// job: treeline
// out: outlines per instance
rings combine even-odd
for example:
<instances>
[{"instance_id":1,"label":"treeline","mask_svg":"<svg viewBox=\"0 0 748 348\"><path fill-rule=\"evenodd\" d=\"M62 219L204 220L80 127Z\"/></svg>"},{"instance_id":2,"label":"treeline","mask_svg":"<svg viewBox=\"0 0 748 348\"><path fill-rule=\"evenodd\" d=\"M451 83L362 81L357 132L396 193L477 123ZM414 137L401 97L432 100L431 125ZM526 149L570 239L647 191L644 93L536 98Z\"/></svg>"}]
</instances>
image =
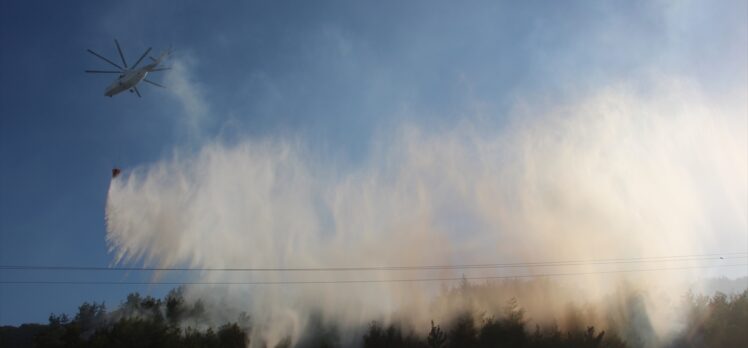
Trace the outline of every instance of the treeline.
<instances>
[{"instance_id":1,"label":"treeline","mask_svg":"<svg viewBox=\"0 0 748 348\"><path fill-rule=\"evenodd\" d=\"M392 347L456 348L461 347L516 347L539 348L553 347L600 348L622 348L628 346L616 334L609 334L604 331L598 332L591 326L583 330L575 330L564 332L559 331L557 327L542 329L537 325L533 331L528 331L522 312L518 311L500 319L490 318L476 324L473 313L464 313L458 316L448 325L449 329L445 330L431 322L431 328L426 337L420 337L412 332L405 333L398 327L394 325L384 327L375 322L371 324L368 331L363 338L363 346L367 348Z\"/></svg>"},{"instance_id":2,"label":"treeline","mask_svg":"<svg viewBox=\"0 0 748 348\"><path fill-rule=\"evenodd\" d=\"M686 318L686 326L682 333L671 343L671 347L687 348L708 347L748 347L748 289L739 294L729 296L718 292L712 297L700 295L696 296L692 294L688 294L688 308Z\"/></svg>"},{"instance_id":3,"label":"treeline","mask_svg":"<svg viewBox=\"0 0 748 348\"><path fill-rule=\"evenodd\" d=\"M114 311L108 312L103 304L84 303L72 318L65 315L50 315L48 324L26 324L19 327L0 327L0 346L5 347L245 347L250 345L250 318L242 313L235 321L209 328L206 323L211 322L203 302L186 303L181 290L176 288L163 299L132 294ZM369 348L382 347L525 347L529 348L558 347L623 347L640 345L635 342L628 344L614 332L601 330L593 326L561 330L557 326L543 327L529 323L517 301L510 301L503 312L493 317L466 311L442 323L432 323L426 328L414 328L396 323L384 325L373 321L353 339L341 340L342 332L333 324L312 318L304 333L296 341L295 345L301 347L338 347L352 345ZM671 347L732 347L745 346L748 336L748 289L741 294L728 296L719 292L712 297L688 295L684 329L676 338L660 345ZM294 341L290 336L276 347L290 347ZM255 342L255 346L267 346L262 343Z\"/></svg>"},{"instance_id":4,"label":"treeline","mask_svg":"<svg viewBox=\"0 0 748 348\"><path fill-rule=\"evenodd\" d=\"M207 313L204 304L200 301L190 304L185 301L180 287L171 291L163 300L148 296L143 297L137 293L130 294L125 301L113 312L107 312L105 305L96 303L85 303L80 306L76 315L71 318L64 314L50 315L47 325L30 324L15 328L5 327L0 330L0 346L5 347L186 347L246 347L248 343L249 319L246 315L240 315L236 322L227 323L216 328L206 327Z\"/></svg>"}]
</instances>

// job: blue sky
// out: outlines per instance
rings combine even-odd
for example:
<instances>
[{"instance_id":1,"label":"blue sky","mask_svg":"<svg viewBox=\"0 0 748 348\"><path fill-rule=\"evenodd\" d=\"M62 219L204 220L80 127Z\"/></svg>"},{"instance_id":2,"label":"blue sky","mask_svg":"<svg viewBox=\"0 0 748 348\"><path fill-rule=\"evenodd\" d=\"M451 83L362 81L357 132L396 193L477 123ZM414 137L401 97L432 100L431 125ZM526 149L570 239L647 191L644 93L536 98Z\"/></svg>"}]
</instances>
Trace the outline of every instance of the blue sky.
<instances>
[{"instance_id":1,"label":"blue sky","mask_svg":"<svg viewBox=\"0 0 748 348\"><path fill-rule=\"evenodd\" d=\"M436 128L452 128L467 114L481 113L490 127L503 128L506 114L519 100L536 99L549 103L584 94L622 80L646 91L651 75L677 76L698 85L705 95L715 100L746 91L747 13L745 1L690 2L676 1L567 2L547 1L510 2L380 1L365 3L348 1L248 2L218 4L198 1L160 2L72 2L13 1L0 3L0 89L0 264L109 265L113 259L107 249L104 210L112 166L128 168L157 161L177 151L189 152L214 139L230 142L246 138L301 137L310 144L313 152L354 167L366 154L375 135L389 132L405 121ZM82 301L105 301L111 308L133 290L160 296L169 288L153 287L0 285L0 325L45 321L49 312L73 312ZM176 91L141 86L142 99L126 92L111 99L102 96L111 76L85 75L82 70L107 68L106 64L84 51L87 47L115 60L114 38L118 39L131 63L150 45L157 51L173 46L182 76L154 76L153 80L178 84ZM92 276L121 280L117 274L26 274L2 270L0 280L40 279L81 279Z\"/></svg>"}]
</instances>

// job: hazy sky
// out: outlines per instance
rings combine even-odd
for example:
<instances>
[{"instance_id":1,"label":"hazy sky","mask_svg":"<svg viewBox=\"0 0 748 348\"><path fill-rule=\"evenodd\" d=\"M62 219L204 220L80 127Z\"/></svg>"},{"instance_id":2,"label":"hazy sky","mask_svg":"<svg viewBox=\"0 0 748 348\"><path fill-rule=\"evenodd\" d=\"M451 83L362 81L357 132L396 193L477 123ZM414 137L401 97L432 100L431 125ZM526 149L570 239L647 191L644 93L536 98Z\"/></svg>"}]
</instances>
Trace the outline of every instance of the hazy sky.
<instances>
[{"instance_id":1,"label":"hazy sky","mask_svg":"<svg viewBox=\"0 0 748 348\"><path fill-rule=\"evenodd\" d=\"M356 167L367 161L373 144L406 123L425 129L450 129L466 119L480 118L482 127L501 129L507 126L507 115L524 103L551 105L621 84L646 96L660 80L678 80L695 87L710 105L736 105L744 112L748 79L748 9L745 1L629 1L611 2L537 1L517 2L379 1L367 3L347 1L249 2L217 4L208 2L70 2L10 1L0 3L0 212L0 265L110 265L115 258L108 252L104 211L112 166L131 168L170 158L176 152L188 154L211 142L233 143L248 139L300 139L310 153L342 167ZM112 308L132 290L162 296L168 287L0 285L0 325L45 321L50 312L72 313L82 301L105 301ZM131 63L150 45L157 52L173 46L175 71L155 74L152 79L170 86L166 91L146 84L140 87L143 99L126 92L111 99L102 95L112 76L83 74L84 69L106 69L108 65L84 51L87 47L117 61L113 38L118 39ZM47 279L123 279L117 274L0 272L0 280ZM129 275L128 280L148 280L148 276Z\"/></svg>"}]
</instances>

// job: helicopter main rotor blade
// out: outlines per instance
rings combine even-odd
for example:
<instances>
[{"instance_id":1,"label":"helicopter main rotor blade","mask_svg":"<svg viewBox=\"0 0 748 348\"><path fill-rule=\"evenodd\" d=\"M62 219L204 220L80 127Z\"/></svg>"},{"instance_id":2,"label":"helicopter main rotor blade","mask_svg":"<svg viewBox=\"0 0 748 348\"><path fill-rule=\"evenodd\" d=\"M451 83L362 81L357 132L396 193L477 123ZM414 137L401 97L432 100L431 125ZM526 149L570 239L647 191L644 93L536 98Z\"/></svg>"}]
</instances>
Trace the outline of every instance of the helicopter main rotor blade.
<instances>
[{"instance_id":1,"label":"helicopter main rotor blade","mask_svg":"<svg viewBox=\"0 0 748 348\"><path fill-rule=\"evenodd\" d=\"M161 68L157 68L150 70L150 72L154 72L161 71L170 70L173 68L169 67L163 67Z\"/></svg>"},{"instance_id":2,"label":"helicopter main rotor blade","mask_svg":"<svg viewBox=\"0 0 748 348\"><path fill-rule=\"evenodd\" d=\"M121 71L103 70L85 70L86 73L117 73L117 74L121 73Z\"/></svg>"},{"instance_id":3,"label":"helicopter main rotor blade","mask_svg":"<svg viewBox=\"0 0 748 348\"><path fill-rule=\"evenodd\" d=\"M87 49L88 52L105 61L121 70L125 70L123 68L110 60L95 52L90 49Z\"/></svg>"},{"instance_id":4,"label":"helicopter main rotor blade","mask_svg":"<svg viewBox=\"0 0 748 348\"><path fill-rule=\"evenodd\" d=\"M123 54L119 44L117 40L115 38L115 43L120 56L123 64L125 68L128 68L128 66L126 62Z\"/></svg>"},{"instance_id":5,"label":"helicopter main rotor blade","mask_svg":"<svg viewBox=\"0 0 748 348\"><path fill-rule=\"evenodd\" d=\"M162 88L167 88L164 86L147 79L144 79L142 80L148 83Z\"/></svg>"},{"instance_id":6,"label":"helicopter main rotor blade","mask_svg":"<svg viewBox=\"0 0 748 348\"><path fill-rule=\"evenodd\" d=\"M135 86L133 86L133 88L135 92L140 99L141 95L137 87Z\"/></svg>"},{"instance_id":7,"label":"helicopter main rotor blade","mask_svg":"<svg viewBox=\"0 0 748 348\"><path fill-rule=\"evenodd\" d=\"M132 69L135 69L145 56L149 53L152 48L150 46L141 56L132 67Z\"/></svg>"}]
</instances>

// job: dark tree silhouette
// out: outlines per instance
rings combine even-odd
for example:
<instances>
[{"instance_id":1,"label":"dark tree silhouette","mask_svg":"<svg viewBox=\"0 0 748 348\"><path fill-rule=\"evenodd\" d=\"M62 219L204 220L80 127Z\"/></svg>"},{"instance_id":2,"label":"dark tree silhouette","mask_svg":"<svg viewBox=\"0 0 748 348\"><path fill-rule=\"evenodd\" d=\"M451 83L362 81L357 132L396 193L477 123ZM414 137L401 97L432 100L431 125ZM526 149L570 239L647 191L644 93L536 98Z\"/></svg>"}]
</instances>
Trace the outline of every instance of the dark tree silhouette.
<instances>
[{"instance_id":1,"label":"dark tree silhouette","mask_svg":"<svg viewBox=\"0 0 748 348\"><path fill-rule=\"evenodd\" d=\"M446 335L441 329L438 325L434 326L434 322L432 319L431 324L431 328L427 337L427 343L429 347L434 348L440 348L445 346L447 339Z\"/></svg>"},{"instance_id":2,"label":"dark tree silhouette","mask_svg":"<svg viewBox=\"0 0 748 348\"><path fill-rule=\"evenodd\" d=\"M172 325L177 325L185 316L188 310L186 307L184 298L183 297L183 291L181 287L180 288L172 289L167 295L165 299L166 305L166 317L168 321Z\"/></svg>"},{"instance_id":3,"label":"dark tree silhouette","mask_svg":"<svg viewBox=\"0 0 748 348\"><path fill-rule=\"evenodd\" d=\"M246 347L249 342L250 318L243 312L237 322L224 324L216 329L207 327L205 322L206 312L205 304L200 301L190 304L183 298L181 289L175 289L162 300L133 293L112 313L107 313L105 304L83 303L72 318L64 314L49 316L48 324L26 324L19 327L0 327L0 347L227 347L231 348ZM446 331L432 321L427 334L419 336L411 329L399 323L392 323L385 326L377 322L371 322L359 341L365 348L390 347L423 347L442 348L446 347L607 348L622 348L628 345L610 330L604 331L588 326L561 332L556 325L542 328L538 324L530 332L522 309L517 300L510 300L503 311L494 314L463 312L444 324ZM688 312L685 331L668 345L668 347L741 347L748 341L748 290L741 294L729 296L719 293L711 297L688 295ZM306 331L298 342L292 341L291 336L279 343L277 347L337 347L351 342L341 343L339 328L331 321L325 321L318 312L310 318ZM462 284L460 291L469 291L469 285ZM475 318L485 318L477 323Z\"/></svg>"},{"instance_id":4,"label":"dark tree silhouette","mask_svg":"<svg viewBox=\"0 0 748 348\"><path fill-rule=\"evenodd\" d=\"M427 347L427 345L423 342L410 330L407 335L404 335L401 326L393 324L390 324L386 329L384 328L376 322L372 322L369 326L369 331L363 335L363 343L364 347L369 348L394 347L394 348L403 347Z\"/></svg>"},{"instance_id":5,"label":"dark tree silhouette","mask_svg":"<svg viewBox=\"0 0 748 348\"><path fill-rule=\"evenodd\" d=\"M475 326L475 322L471 313L466 312L457 316L452 325L447 336L447 347L452 347L456 348L461 347L476 347L478 344L478 330Z\"/></svg>"},{"instance_id":6,"label":"dark tree silhouette","mask_svg":"<svg viewBox=\"0 0 748 348\"><path fill-rule=\"evenodd\" d=\"M712 297L702 296L695 296L689 292L687 299L689 305L686 328L681 336L673 342L672 347L694 348L699 347L736 347L745 346L748 341L748 306L748 289L739 294L731 296L718 292Z\"/></svg>"}]
</instances>

